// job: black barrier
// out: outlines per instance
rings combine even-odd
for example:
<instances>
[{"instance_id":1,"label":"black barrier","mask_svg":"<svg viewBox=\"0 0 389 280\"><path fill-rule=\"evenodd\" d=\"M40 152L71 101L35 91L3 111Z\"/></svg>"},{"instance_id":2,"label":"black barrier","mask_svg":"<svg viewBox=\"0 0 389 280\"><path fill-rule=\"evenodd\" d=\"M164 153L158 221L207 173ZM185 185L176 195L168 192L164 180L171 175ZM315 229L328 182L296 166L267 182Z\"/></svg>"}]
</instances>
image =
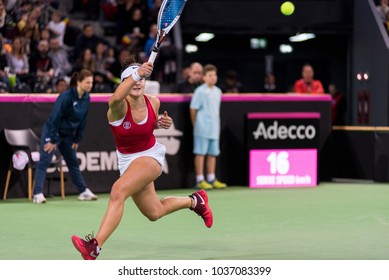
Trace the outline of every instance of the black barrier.
<instances>
[{"instance_id":1,"label":"black barrier","mask_svg":"<svg viewBox=\"0 0 389 280\"><path fill-rule=\"evenodd\" d=\"M331 100L330 95L278 95L247 94L243 95L223 95L221 110L221 154L218 159L217 169L218 177L230 185L246 185L247 173L247 158L245 146L244 125L245 117L248 112L317 112L321 114L320 125L320 148L321 159L319 165L321 180L329 179L329 162L326 156L327 142L330 134ZM166 163L166 168L156 183L156 189L187 188L193 188L195 179L192 149L193 141L192 127L189 116L189 109L190 95L165 95L159 95L161 102L160 114L167 110L174 122L174 127L166 131L161 130L156 132L157 140L167 146ZM86 129L78 150L81 168L88 186L98 193L109 192L112 185L119 175L117 167L114 141L106 118L107 102L110 95L96 94L91 96L91 102ZM50 112L56 95L34 95L0 95L0 131L4 128L18 129L31 127L39 136L43 124ZM4 188L7 167L11 155L4 142L2 134L0 145L0 195ZM12 176L11 188L9 192L9 197L17 197L24 196L26 187L22 187L23 176ZM77 191L71 185L69 177L66 173L66 194L73 194ZM58 194L59 189L53 183L51 189L53 194Z\"/></svg>"},{"instance_id":2,"label":"black barrier","mask_svg":"<svg viewBox=\"0 0 389 280\"><path fill-rule=\"evenodd\" d=\"M338 179L346 179L369 180L379 182L389 182L389 127L361 126L335 126L331 134L331 161L333 165L332 177Z\"/></svg>"}]
</instances>

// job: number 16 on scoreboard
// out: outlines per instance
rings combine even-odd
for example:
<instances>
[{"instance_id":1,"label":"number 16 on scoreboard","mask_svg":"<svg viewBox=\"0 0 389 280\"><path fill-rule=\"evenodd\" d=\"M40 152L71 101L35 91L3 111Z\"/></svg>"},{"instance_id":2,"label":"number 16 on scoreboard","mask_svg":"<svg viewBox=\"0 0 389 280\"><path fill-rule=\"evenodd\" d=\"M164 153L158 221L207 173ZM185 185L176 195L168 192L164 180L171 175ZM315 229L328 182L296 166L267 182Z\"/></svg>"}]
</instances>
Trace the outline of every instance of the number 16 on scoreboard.
<instances>
[{"instance_id":1,"label":"number 16 on scoreboard","mask_svg":"<svg viewBox=\"0 0 389 280\"><path fill-rule=\"evenodd\" d=\"M278 149L264 150L250 150L249 157L250 164L249 175L249 188L265 188L300 187L310 187L317 186L317 149Z\"/></svg>"}]
</instances>

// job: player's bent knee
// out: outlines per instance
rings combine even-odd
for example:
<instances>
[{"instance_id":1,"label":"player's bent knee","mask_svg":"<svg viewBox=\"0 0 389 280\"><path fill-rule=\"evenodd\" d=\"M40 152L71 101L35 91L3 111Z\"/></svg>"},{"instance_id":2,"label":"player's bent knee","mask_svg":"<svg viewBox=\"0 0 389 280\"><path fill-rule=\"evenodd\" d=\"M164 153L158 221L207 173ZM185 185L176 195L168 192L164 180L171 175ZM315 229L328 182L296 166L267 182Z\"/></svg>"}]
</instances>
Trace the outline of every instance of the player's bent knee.
<instances>
[{"instance_id":1,"label":"player's bent knee","mask_svg":"<svg viewBox=\"0 0 389 280\"><path fill-rule=\"evenodd\" d=\"M125 194L122 187L119 183L115 183L112 187L110 194L110 200L124 200L126 199Z\"/></svg>"}]
</instances>

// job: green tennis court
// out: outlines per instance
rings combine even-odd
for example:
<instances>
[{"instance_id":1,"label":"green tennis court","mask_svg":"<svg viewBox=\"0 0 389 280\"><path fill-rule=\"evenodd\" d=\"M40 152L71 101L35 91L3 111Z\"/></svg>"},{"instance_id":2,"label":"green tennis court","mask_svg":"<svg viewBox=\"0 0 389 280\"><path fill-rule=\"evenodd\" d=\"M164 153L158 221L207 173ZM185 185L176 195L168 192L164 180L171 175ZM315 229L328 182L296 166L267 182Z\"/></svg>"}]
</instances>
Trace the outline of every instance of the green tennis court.
<instances>
[{"instance_id":1,"label":"green tennis court","mask_svg":"<svg viewBox=\"0 0 389 280\"><path fill-rule=\"evenodd\" d=\"M210 230L205 227L200 217L187 209L172 214L156 222L151 222L142 216L131 200L127 202L124 216L121 224L102 249L99 259L105 260L126 259L149 260L172 260L176 259L199 260L233 260L337 260L344 259L357 260L364 259L368 260L389 259L389 184L380 184L322 183L317 188L276 189L251 189L244 187L230 187L225 190L214 190L209 192L210 204L214 213L214 226ZM44 260L48 259L63 260L82 259L73 246L69 238L74 234L83 236L97 230L108 201L108 194L100 194L98 202L78 202L76 196L69 196L63 201L58 197L48 199L48 204L34 205L25 199L12 199L0 202L0 260L27 260L31 259ZM189 189L157 191L161 197L174 195L183 196L193 192Z\"/></svg>"}]
</instances>

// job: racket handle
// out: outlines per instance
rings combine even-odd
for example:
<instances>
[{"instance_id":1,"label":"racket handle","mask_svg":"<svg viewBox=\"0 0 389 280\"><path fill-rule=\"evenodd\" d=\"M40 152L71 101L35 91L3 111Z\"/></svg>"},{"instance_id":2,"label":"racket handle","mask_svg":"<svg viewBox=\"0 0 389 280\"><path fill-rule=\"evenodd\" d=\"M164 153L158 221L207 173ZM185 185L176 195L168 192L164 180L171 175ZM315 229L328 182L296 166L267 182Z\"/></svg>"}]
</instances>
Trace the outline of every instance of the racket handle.
<instances>
[{"instance_id":1,"label":"racket handle","mask_svg":"<svg viewBox=\"0 0 389 280\"><path fill-rule=\"evenodd\" d=\"M154 62L157 56L158 52L157 52L153 50L151 53L150 58L149 56L148 62L150 62L154 64Z\"/></svg>"}]
</instances>

